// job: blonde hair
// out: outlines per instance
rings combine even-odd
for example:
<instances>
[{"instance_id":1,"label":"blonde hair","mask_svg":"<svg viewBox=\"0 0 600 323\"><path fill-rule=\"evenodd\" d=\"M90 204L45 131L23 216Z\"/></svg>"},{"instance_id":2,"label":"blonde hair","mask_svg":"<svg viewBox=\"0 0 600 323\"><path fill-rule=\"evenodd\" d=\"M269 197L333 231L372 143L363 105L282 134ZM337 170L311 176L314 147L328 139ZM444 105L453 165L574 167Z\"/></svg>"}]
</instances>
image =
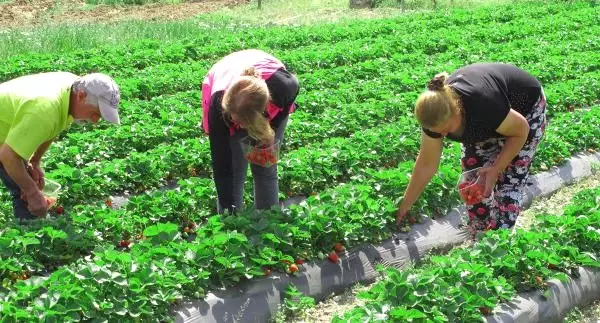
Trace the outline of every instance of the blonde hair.
<instances>
[{"instance_id":1,"label":"blonde hair","mask_svg":"<svg viewBox=\"0 0 600 323\"><path fill-rule=\"evenodd\" d=\"M222 103L225 115L230 118L232 114L235 114L244 127L248 131L248 135L254 139L261 141L271 141L274 137L274 132L269 123L269 121L264 115L265 110L270 97L268 88L266 84L254 67L248 67L241 75L225 92Z\"/></svg>"},{"instance_id":2,"label":"blonde hair","mask_svg":"<svg viewBox=\"0 0 600 323\"><path fill-rule=\"evenodd\" d=\"M422 93L417 99L414 113L416 118L421 125L426 128L430 128L435 127L445 122L461 110L461 102L459 97L453 89L445 83L449 75L445 71L436 75L429 81L427 86L428 90Z\"/></svg>"}]
</instances>

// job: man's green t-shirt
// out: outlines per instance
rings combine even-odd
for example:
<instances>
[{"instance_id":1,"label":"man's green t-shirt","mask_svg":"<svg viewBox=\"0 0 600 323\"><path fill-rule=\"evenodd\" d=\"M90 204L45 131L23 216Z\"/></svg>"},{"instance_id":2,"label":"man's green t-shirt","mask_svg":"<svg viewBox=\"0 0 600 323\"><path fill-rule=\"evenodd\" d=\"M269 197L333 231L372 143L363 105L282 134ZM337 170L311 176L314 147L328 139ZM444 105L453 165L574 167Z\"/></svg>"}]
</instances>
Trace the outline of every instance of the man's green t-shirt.
<instances>
[{"instance_id":1,"label":"man's green t-shirt","mask_svg":"<svg viewBox=\"0 0 600 323\"><path fill-rule=\"evenodd\" d=\"M69 104L72 83L79 77L71 73L63 72L52 72L23 76L0 84L0 145L5 143L24 159L28 161L41 144L55 138L70 125L73 119L69 114Z\"/></svg>"}]
</instances>

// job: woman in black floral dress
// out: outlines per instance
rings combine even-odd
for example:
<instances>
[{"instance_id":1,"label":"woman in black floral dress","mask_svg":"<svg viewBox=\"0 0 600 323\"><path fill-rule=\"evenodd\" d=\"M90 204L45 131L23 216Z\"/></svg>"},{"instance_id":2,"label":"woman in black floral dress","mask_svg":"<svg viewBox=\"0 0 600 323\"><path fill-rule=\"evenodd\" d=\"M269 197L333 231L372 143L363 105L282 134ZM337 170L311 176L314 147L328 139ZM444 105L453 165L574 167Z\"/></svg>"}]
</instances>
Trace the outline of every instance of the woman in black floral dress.
<instances>
[{"instance_id":1,"label":"woman in black floral dress","mask_svg":"<svg viewBox=\"0 0 600 323\"><path fill-rule=\"evenodd\" d=\"M519 214L522 195L529 173L529 168L534 157L537 146L544 133L546 121L546 101L540 82L529 74L513 65L497 63L477 63L459 69L449 76L445 73L438 74L429 82L427 91L421 94L416 103L415 115L422 127L422 141L412 177L397 212L397 221L401 221L437 170L442 152L442 139L446 137L462 143L462 153L461 164L464 171L480 167L479 175L485 177L485 187L484 196L490 196L493 190L494 199L486 199L474 205L468 205L468 229L473 236L480 232L492 229L513 227Z\"/></svg>"}]
</instances>

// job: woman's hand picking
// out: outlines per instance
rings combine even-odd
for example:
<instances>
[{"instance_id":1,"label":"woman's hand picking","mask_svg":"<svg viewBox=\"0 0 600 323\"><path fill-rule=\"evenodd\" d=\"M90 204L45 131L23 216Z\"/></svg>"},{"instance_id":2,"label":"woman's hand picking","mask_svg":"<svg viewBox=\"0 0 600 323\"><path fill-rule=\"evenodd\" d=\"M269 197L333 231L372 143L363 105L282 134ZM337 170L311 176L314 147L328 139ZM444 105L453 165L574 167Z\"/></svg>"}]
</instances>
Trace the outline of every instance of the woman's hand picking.
<instances>
[{"instance_id":1,"label":"woman's hand picking","mask_svg":"<svg viewBox=\"0 0 600 323\"><path fill-rule=\"evenodd\" d=\"M484 167L478 171L478 175L484 177L485 182L484 197L488 197L491 195L492 191L494 188L498 179L499 174L501 173L496 167L492 166L486 166L488 167Z\"/></svg>"},{"instance_id":2,"label":"woman's hand picking","mask_svg":"<svg viewBox=\"0 0 600 323\"><path fill-rule=\"evenodd\" d=\"M396 224L398 225L402 225L404 219L407 215L408 214L408 210L401 206L400 206L397 211L396 214Z\"/></svg>"}]
</instances>

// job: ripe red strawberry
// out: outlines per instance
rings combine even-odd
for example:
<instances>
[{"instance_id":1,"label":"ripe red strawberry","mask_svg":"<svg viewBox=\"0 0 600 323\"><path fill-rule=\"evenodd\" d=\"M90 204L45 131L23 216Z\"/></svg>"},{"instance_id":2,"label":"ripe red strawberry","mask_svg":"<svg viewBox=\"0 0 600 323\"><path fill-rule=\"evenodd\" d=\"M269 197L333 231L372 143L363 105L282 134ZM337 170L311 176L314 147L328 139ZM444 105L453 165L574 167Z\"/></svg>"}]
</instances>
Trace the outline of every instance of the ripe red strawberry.
<instances>
[{"instance_id":1,"label":"ripe red strawberry","mask_svg":"<svg viewBox=\"0 0 600 323\"><path fill-rule=\"evenodd\" d=\"M120 247L124 247L125 248L129 247L130 243L130 241L128 240L121 240L120 243Z\"/></svg>"},{"instance_id":2,"label":"ripe red strawberry","mask_svg":"<svg viewBox=\"0 0 600 323\"><path fill-rule=\"evenodd\" d=\"M106 199L105 201L105 205L108 207L112 207L112 205L113 205L111 200L110 199Z\"/></svg>"},{"instance_id":3,"label":"ripe red strawberry","mask_svg":"<svg viewBox=\"0 0 600 323\"><path fill-rule=\"evenodd\" d=\"M341 252L345 249L344 248L343 244L338 242L334 244L334 250L337 252Z\"/></svg>"},{"instance_id":4,"label":"ripe red strawberry","mask_svg":"<svg viewBox=\"0 0 600 323\"><path fill-rule=\"evenodd\" d=\"M277 158L275 156L271 155L268 158L268 162L272 165L277 163Z\"/></svg>"},{"instance_id":5,"label":"ripe red strawberry","mask_svg":"<svg viewBox=\"0 0 600 323\"><path fill-rule=\"evenodd\" d=\"M295 262L295 264L300 265L302 265L304 262L304 260L300 259L296 259Z\"/></svg>"},{"instance_id":6,"label":"ripe red strawberry","mask_svg":"<svg viewBox=\"0 0 600 323\"><path fill-rule=\"evenodd\" d=\"M48 207L49 207L53 206L56 202L57 199L53 197L45 197L46 203Z\"/></svg>"},{"instance_id":7,"label":"ripe red strawberry","mask_svg":"<svg viewBox=\"0 0 600 323\"><path fill-rule=\"evenodd\" d=\"M479 309L481 314L485 316L487 316L491 314L491 309L487 307L480 307Z\"/></svg>"},{"instance_id":8,"label":"ripe red strawberry","mask_svg":"<svg viewBox=\"0 0 600 323\"><path fill-rule=\"evenodd\" d=\"M56 209L56 213L59 214L63 214L64 210L65 209L61 206L58 206Z\"/></svg>"},{"instance_id":9,"label":"ripe red strawberry","mask_svg":"<svg viewBox=\"0 0 600 323\"><path fill-rule=\"evenodd\" d=\"M191 222L189 225L189 227L192 229L196 227L194 226L196 226L194 222Z\"/></svg>"},{"instance_id":10,"label":"ripe red strawberry","mask_svg":"<svg viewBox=\"0 0 600 323\"><path fill-rule=\"evenodd\" d=\"M332 251L328 256L328 258L331 262L336 263L340 262L339 261L339 257L335 251Z\"/></svg>"},{"instance_id":11,"label":"ripe red strawberry","mask_svg":"<svg viewBox=\"0 0 600 323\"><path fill-rule=\"evenodd\" d=\"M295 264L291 264L289 267L289 271L292 273L294 273L298 271L299 269L297 265Z\"/></svg>"},{"instance_id":12,"label":"ripe red strawberry","mask_svg":"<svg viewBox=\"0 0 600 323\"><path fill-rule=\"evenodd\" d=\"M466 164L469 166L473 166L477 163L477 159L473 157L471 157L467 159Z\"/></svg>"},{"instance_id":13,"label":"ripe red strawberry","mask_svg":"<svg viewBox=\"0 0 600 323\"><path fill-rule=\"evenodd\" d=\"M263 155L259 155L257 156L256 156L255 160L256 164L261 165L261 166L265 165L265 157Z\"/></svg>"}]
</instances>

